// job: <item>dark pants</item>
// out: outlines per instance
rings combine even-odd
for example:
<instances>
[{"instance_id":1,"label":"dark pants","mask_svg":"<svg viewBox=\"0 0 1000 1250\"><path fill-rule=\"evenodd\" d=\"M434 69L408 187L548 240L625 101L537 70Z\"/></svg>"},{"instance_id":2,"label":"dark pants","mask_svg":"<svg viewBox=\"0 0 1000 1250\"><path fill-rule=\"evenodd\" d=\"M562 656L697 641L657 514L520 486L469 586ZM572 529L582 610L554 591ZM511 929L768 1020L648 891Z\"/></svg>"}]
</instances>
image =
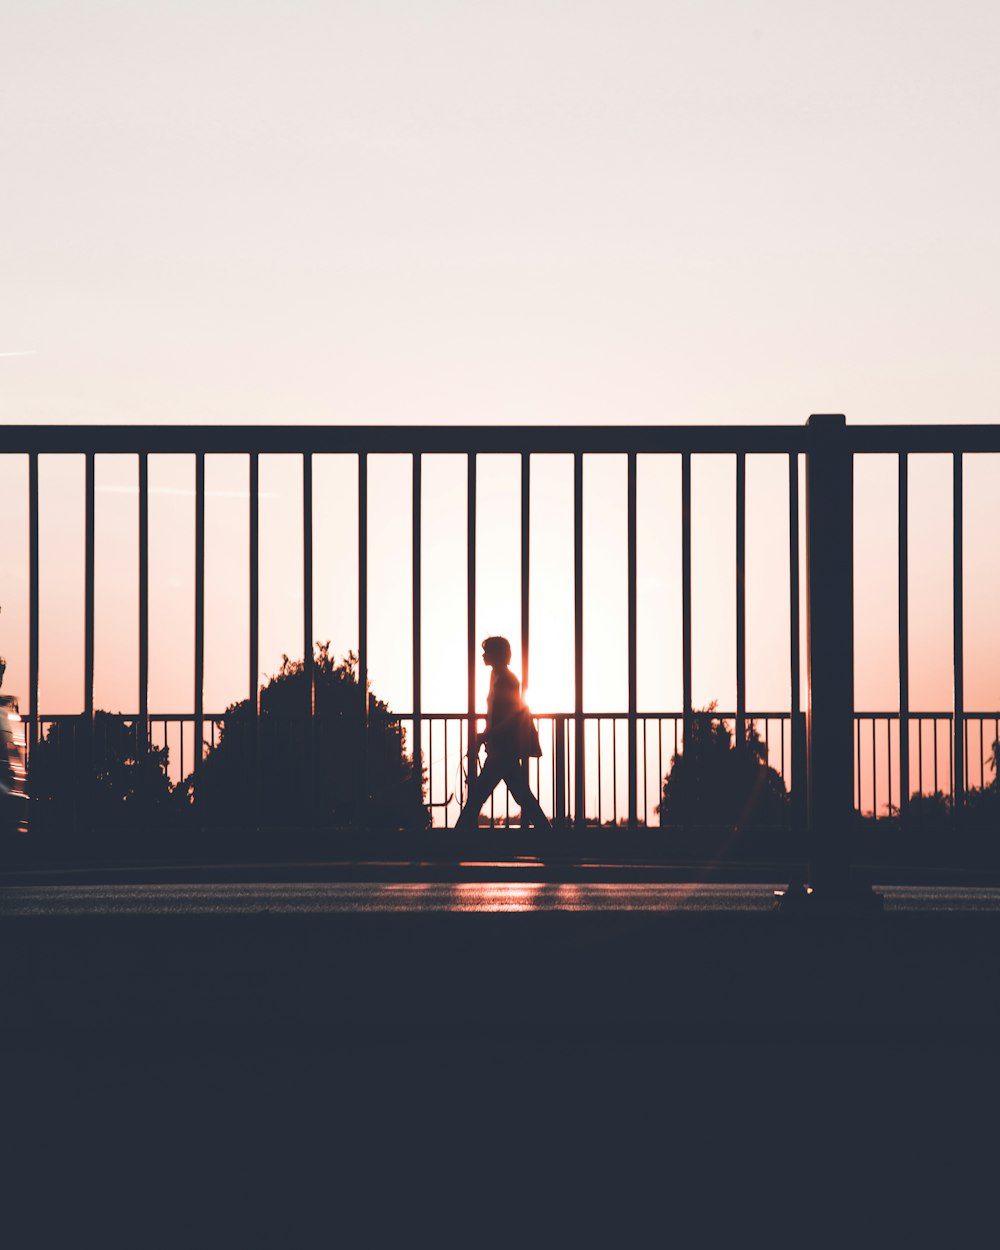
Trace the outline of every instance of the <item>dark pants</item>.
<instances>
[{"instance_id":1,"label":"dark pants","mask_svg":"<svg viewBox=\"0 0 1000 1250\"><path fill-rule=\"evenodd\" d=\"M529 823L537 829L551 831L551 826L540 805L531 790L521 761L514 755L496 753L487 755L482 771L476 778L470 778L468 798L455 826L456 831L477 828L481 808L501 780L505 782L511 795L520 806L522 827Z\"/></svg>"}]
</instances>

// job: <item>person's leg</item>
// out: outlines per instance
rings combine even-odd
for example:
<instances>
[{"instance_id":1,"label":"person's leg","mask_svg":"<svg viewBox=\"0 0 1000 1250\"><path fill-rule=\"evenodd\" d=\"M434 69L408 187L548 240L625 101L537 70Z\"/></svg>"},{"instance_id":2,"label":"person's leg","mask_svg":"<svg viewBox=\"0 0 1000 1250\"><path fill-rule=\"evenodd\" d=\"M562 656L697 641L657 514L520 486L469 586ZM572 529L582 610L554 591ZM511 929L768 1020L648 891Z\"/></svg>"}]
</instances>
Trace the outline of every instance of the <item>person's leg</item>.
<instances>
[{"instance_id":1,"label":"person's leg","mask_svg":"<svg viewBox=\"0 0 1000 1250\"><path fill-rule=\"evenodd\" d=\"M466 831L471 828L477 828L479 815L483 805L501 779L501 767L498 761L488 754L482 770L474 780L470 778L469 793L465 804L454 827L455 831Z\"/></svg>"},{"instance_id":2,"label":"person's leg","mask_svg":"<svg viewBox=\"0 0 1000 1250\"><path fill-rule=\"evenodd\" d=\"M522 813L522 825L529 822L537 829L551 831L551 825L529 785L519 760L509 761L501 774L516 802L520 805Z\"/></svg>"}]
</instances>

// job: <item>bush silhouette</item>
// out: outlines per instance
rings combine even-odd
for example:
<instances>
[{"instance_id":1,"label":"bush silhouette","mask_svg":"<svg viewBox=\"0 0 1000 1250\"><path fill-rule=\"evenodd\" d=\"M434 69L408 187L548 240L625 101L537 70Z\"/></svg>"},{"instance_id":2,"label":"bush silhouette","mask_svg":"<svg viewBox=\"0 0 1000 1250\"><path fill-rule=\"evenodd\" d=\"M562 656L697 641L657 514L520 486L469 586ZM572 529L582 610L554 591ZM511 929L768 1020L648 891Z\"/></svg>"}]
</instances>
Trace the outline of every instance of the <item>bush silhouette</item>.
<instances>
[{"instance_id":1,"label":"bush silhouette","mask_svg":"<svg viewBox=\"0 0 1000 1250\"><path fill-rule=\"evenodd\" d=\"M149 749L142 741L138 724L107 711L96 710L92 730L86 715L63 718L51 724L31 751L28 789L33 801L30 819L44 825L78 819L103 829L118 830L130 827L160 827L172 820L173 802L167 770L168 749Z\"/></svg>"},{"instance_id":2,"label":"bush silhouette","mask_svg":"<svg viewBox=\"0 0 1000 1250\"><path fill-rule=\"evenodd\" d=\"M248 698L226 709L219 737L199 765L196 777L190 774L177 788L179 801L185 808L193 803L200 822L211 825L291 826L306 823L343 827L361 820L366 827L383 829L426 828L429 816L416 790L413 759L405 753L405 734L385 703L370 694L367 742L362 731L362 698L357 675L357 657L352 653L337 665L327 643L317 644L314 660L315 717L311 717L309 683L304 661L284 658L279 672L267 681L260 691L259 744L255 751L253 706Z\"/></svg>"},{"instance_id":3,"label":"bush silhouette","mask_svg":"<svg viewBox=\"0 0 1000 1250\"><path fill-rule=\"evenodd\" d=\"M740 746L733 742L729 724L716 714L717 703L713 702L706 709L693 712L688 740L684 744L684 750L673 754L670 771L664 779L660 809L663 825L706 825L739 828L781 826L786 820L788 797L781 776L765 762L765 747L752 724L747 725L744 741Z\"/></svg>"}]
</instances>

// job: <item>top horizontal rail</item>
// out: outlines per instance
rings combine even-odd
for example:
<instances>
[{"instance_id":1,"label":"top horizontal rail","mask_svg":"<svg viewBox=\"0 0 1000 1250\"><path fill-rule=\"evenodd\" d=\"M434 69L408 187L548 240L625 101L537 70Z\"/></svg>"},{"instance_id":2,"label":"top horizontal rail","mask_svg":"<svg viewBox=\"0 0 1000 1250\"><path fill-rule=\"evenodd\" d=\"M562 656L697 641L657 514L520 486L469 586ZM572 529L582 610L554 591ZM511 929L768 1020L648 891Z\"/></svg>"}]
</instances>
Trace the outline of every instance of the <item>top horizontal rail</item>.
<instances>
[{"instance_id":1,"label":"top horizontal rail","mask_svg":"<svg viewBox=\"0 0 1000 1250\"><path fill-rule=\"evenodd\" d=\"M810 432L805 425L587 425L575 426L225 425L20 425L0 425L0 453L122 454L211 453L219 454L274 453L539 453L802 453L810 448ZM847 425L846 436L853 451L861 453L928 452L1000 452L1000 425L953 425Z\"/></svg>"}]
</instances>

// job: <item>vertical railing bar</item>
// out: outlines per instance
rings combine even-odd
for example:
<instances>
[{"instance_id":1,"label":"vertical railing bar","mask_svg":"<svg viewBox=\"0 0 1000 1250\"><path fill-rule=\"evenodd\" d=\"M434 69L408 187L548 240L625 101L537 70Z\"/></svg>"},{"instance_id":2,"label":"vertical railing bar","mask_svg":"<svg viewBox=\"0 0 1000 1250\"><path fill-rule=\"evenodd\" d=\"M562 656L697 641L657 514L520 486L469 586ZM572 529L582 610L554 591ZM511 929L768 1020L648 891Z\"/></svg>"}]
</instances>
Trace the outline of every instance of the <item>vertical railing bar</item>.
<instances>
[{"instance_id":1,"label":"vertical railing bar","mask_svg":"<svg viewBox=\"0 0 1000 1250\"><path fill-rule=\"evenodd\" d=\"M612 719L612 783L613 811L613 826L616 830L618 826L617 789L617 719Z\"/></svg>"},{"instance_id":2,"label":"vertical railing bar","mask_svg":"<svg viewBox=\"0 0 1000 1250\"><path fill-rule=\"evenodd\" d=\"M39 453L29 452L29 673L29 713L31 720L29 754L32 747L39 741L40 733L38 695L39 690Z\"/></svg>"},{"instance_id":3,"label":"vertical railing bar","mask_svg":"<svg viewBox=\"0 0 1000 1250\"><path fill-rule=\"evenodd\" d=\"M359 452L358 457L358 677L361 742L361 759L358 782L359 790L356 820L359 825L363 823L367 812L368 782L368 582L368 466L367 452Z\"/></svg>"},{"instance_id":4,"label":"vertical railing bar","mask_svg":"<svg viewBox=\"0 0 1000 1250\"><path fill-rule=\"evenodd\" d=\"M643 820L644 828L648 829L648 787L647 770L648 748L648 722L645 716L642 723L643 727L643 785L642 789L643 799Z\"/></svg>"},{"instance_id":5,"label":"vertical railing bar","mask_svg":"<svg viewBox=\"0 0 1000 1250\"><path fill-rule=\"evenodd\" d=\"M891 788L892 772L891 731L891 717L886 717L887 745L887 771L888 781L887 810L890 818L893 812Z\"/></svg>"},{"instance_id":6,"label":"vertical railing bar","mask_svg":"<svg viewBox=\"0 0 1000 1250\"><path fill-rule=\"evenodd\" d=\"M659 807L664 797L664 723L661 716L656 716L656 806ZM660 822L662 826L662 813L660 813Z\"/></svg>"},{"instance_id":7,"label":"vertical railing bar","mask_svg":"<svg viewBox=\"0 0 1000 1250\"><path fill-rule=\"evenodd\" d=\"M876 732L877 718L873 715L871 719L872 731L872 785L873 807L872 811L873 819L877 819L877 770L876 763L877 759L876 740Z\"/></svg>"},{"instance_id":8,"label":"vertical railing bar","mask_svg":"<svg viewBox=\"0 0 1000 1250\"><path fill-rule=\"evenodd\" d=\"M468 772L470 792L478 774L478 752L475 748L477 733L476 706L476 592L477 466L477 453L471 450L467 455L467 706L469 755Z\"/></svg>"},{"instance_id":9,"label":"vertical railing bar","mask_svg":"<svg viewBox=\"0 0 1000 1250\"><path fill-rule=\"evenodd\" d=\"M313 461L311 452L305 451L302 455L302 514L303 536L303 651L304 665L307 682L307 695L310 717L315 713L315 684L313 615L314 611L313 558Z\"/></svg>"},{"instance_id":10,"label":"vertical railing bar","mask_svg":"<svg viewBox=\"0 0 1000 1250\"><path fill-rule=\"evenodd\" d=\"M597 821L599 828L602 823L602 815L603 809L602 798L602 723L599 718L596 723L597 737Z\"/></svg>"},{"instance_id":11,"label":"vertical railing bar","mask_svg":"<svg viewBox=\"0 0 1000 1250\"><path fill-rule=\"evenodd\" d=\"M95 452L89 451L85 454L84 561L85 602L84 607L84 714L82 751L84 768L88 782L95 774L97 759L95 752L94 715L95 574ZM89 786L80 794L79 787L74 788L74 820L82 800L85 804ZM74 755L76 747L76 734L74 730Z\"/></svg>"},{"instance_id":12,"label":"vertical railing bar","mask_svg":"<svg viewBox=\"0 0 1000 1250\"><path fill-rule=\"evenodd\" d=\"M259 813L260 784L261 780L260 755L259 621L259 456L257 452L250 452L249 459L248 503L249 507L249 595L248 694L252 717L252 740L250 746L250 760L253 778L254 810Z\"/></svg>"},{"instance_id":13,"label":"vertical railing bar","mask_svg":"<svg viewBox=\"0 0 1000 1250\"><path fill-rule=\"evenodd\" d=\"M984 720L980 716L979 723L979 751L980 773L980 788L985 789L985 764L984 741Z\"/></svg>"},{"instance_id":14,"label":"vertical railing bar","mask_svg":"<svg viewBox=\"0 0 1000 1250\"><path fill-rule=\"evenodd\" d=\"M84 710L86 720L92 723L94 715L95 606L95 453L91 451L85 454L85 591L84 652Z\"/></svg>"},{"instance_id":15,"label":"vertical railing bar","mask_svg":"<svg viewBox=\"0 0 1000 1250\"><path fill-rule=\"evenodd\" d=\"M530 631L530 453L524 451L521 456L521 550L520 557L521 601L521 671L522 691L529 689Z\"/></svg>"},{"instance_id":16,"label":"vertical railing bar","mask_svg":"<svg viewBox=\"0 0 1000 1250\"><path fill-rule=\"evenodd\" d=\"M690 741L692 710L692 648L691 541L691 456L689 452L683 452L681 462L682 558L682 676L683 698L683 744L686 751Z\"/></svg>"},{"instance_id":17,"label":"vertical railing bar","mask_svg":"<svg viewBox=\"0 0 1000 1250\"><path fill-rule=\"evenodd\" d=\"M785 739L786 735L785 731L786 727L784 718L780 722L780 749L781 771L782 778L785 783L787 790L786 770Z\"/></svg>"},{"instance_id":18,"label":"vertical railing bar","mask_svg":"<svg viewBox=\"0 0 1000 1250\"><path fill-rule=\"evenodd\" d=\"M565 822L565 788L560 786L560 781L565 779L561 776L560 767L564 770L565 753L565 737L562 730L562 722L558 716L554 716L550 723L551 737L551 750L550 754L553 804L553 820L556 824Z\"/></svg>"},{"instance_id":19,"label":"vertical railing bar","mask_svg":"<svg viewBox=\"0 0 1000 1250\"><path fill-rule=\"evenodd\" d=\"M444 779L444 792L446 799L448 794L449 775L448 766L448 736L449 722L446 717L443 722L443 757ZM463 722L459 720L459 754L461 760L463 747L462 737L463 731ZM444 811L446 831L449 827L449 805L445 805ZM458 798L461 806L462 797L459 793Z\"/></svg>"},{"instance_id":20,"label":"vertical railing bar","mask_svg":"<svg viewBox=\"0 0 1000 1250\"><path fill-rule=\"evenodd\" d=\"M672 764L676 760L678 752L678 719L675 715L673 719L673 725L674 747L672 760ZM662 800L662 791L661 793L661 802Z\"/></svg>"},{"instance_id":21,"label":"vertical railing bar","mask_svg":"<svg viewBox=\"0 0 1000 1250\"><path fill-rule=\"evenodd\" d=\"M583 571L583 453L578 451L574 453L574 598L575 726L574 818L579 829L583 829L586 823L585 800L585 748L583 718L584 701L583 682Z\"/></svg>"},{"instance_id":22,"label":"vertical railing bar","mask_svg":"<svg viewBox=\"0 0 1000 1250\"><path fill-rule=\"evenodd\" d=\"M575 719L570 716L565 719L563 727L564 751L564 791L566 798L566 807L568 813L571 802L575 797ZM577 819L577 813L573 811L573 819Z\"/></svg>"},{"instance_id":23,"label":"vertical railing bar","mask_svg":"<svg viewBox=\"0 0 1000 1250\"><path fill-rule=\"evenodd\" d=\"M148 454L143 452L138 455L138 556L139 563L138 606L138 691L142 741L146 750L150 748L149 707L149 518Z\"/></svg>"},{"instance_id":24,"label":"vertical railing bar","mask_svg":"<svg viewBox=\"0 0 1000 1250\"><path fill-rule=\"evenodd\" d=\"M899 726L899 812L901 824L905 824L908 811L910 782L909 731L909 628L908 605L908 454L903 450L898 457L898 594Z\"/></svg>"},{"instance_id":25,"label":"vertical railing bar","mask_svg":"<svg viewBox=\"0 0 1000 1250\"><path fill-rule=\"evenodd\" d=\"M637 508L637 454L633 449L627 455L627 546L628 616L628 821L630 833L635 833L637 826L638 775L637 766Z\"/></svg>"},{"instance_id":26,"label":"vertical railing bar","mask_svg":"<svg viewBox=\"0 0 1000 1250\"><path fill-rule=\"evenodd\" d=\"M535 793L541 805L541 782L540 771L541 759L536 757L534 761L535 769ZM538 731L539 723L536 718L535 724Z\"/></svg>"},{"instance_id":27,"label":"vertical railing bar","mask_svg":"<svg viewBox=\"0 0 1000 1250\"><path fill-rule=\"evenodd\" d=\"M520 501L521 505L520 548L521 663L522 695L529 690L530 580L530 452L521 452L521 465ZM523 761L524 782L530 789L530 759L526 756ZM523 809L521 819L524 825Z\"/></svg>"},{"instance_id":28,"label":"vertical railing bar","mask_svg":"<svg viewBox=\"0 0 1000 1250\"><path fill-rule=\"evenodd\" d=\"M658 737L658 762L657 785L657 806L661 807L659 823L662 827L662 807L663 773L663 723L662 718L657 717Z\"/></svg>"},{"instance_id":29,"label":"vertical railing bar","mask_svg":"<svg viewBox=\"0 0 1000 1250\"><path fill-rule=\"evenodd\" d=\"M953 811L959 816L964 806L965 795L964 740L964 635L963 484L963 453L957 450L953 455L953 633L954 655L954 746Z\"/></svg>"},{"instance_id":30,"label":"vertical railing bar","mask_svg":"<svg viewBox=\"0 0 1000 1250\"><path fill-rule=\"evenodd\" d=\"M308 779L307 818L310 824L315 821L317 792L315 702L314 618L313 501L313 459L311 451L302 452L303 590L303 656L308 717L307 726L307 773Z\"/></svg>"},{"instance_id":31,"label":"vertical railing bar","mask_svg":"<svg viewBox=\"0 0 1000 1250\"><path fill-rule=\"evenodd\" d=\"M933 761L934 793L936 794L939 790L938 747L938 734L939 722L936 716L932 720L933 750Z\"/></svg>"},{"instance_id":32,"label":"vertical railing bar","mask_svg":"<svg viewBox=\"0 0 1000 1250\"><path fill-rule=\"evenodd\" d=\"M433 768L434 760L434 717L427 717L428 737L428 750L427 757L428 767L427 792L428 802L432 804L435 802L435 793L433 783L434 772ZM446 791L445 798L448 797Z\"/></svg>"},{"instance_id":33,"label":"vertical railing bar","mask_svg":"<svg viewBox=\"0 0 1000 1250\"><path fill-rule=\"evenodd\" d=\"M969 721L965 721L963 727L963 758L965 761L965 777L966 789L968 789L970 772L969 765Z\"/></svg>"},{"instance_id":34,"label":"vertical railing bar","mask_svg":"<svg viewBox=\"0 0 1000 1250\"><path fill-rule=\"evenodd\" d=\"M856 721L857 748L856 753L856 774L857 808L859 816L862 814L862 790L861 767L861 719L859 716Z\"/></svg>"},{"instance_id":35,"label":"vertical railing bar","mask_svg":"<svg viewBox=\"0 0 1000 1250\"><path fill-rule=\"evenodd\" d=\"M736 455L736 679L737 691L736 746L741 749L746 744L746 604L745 600L746 584L746 454L741 451Z\"/></svg>"},{"instance_id":36,"label":"vertical railing bar","mask_svg":"<svg viewBox=\"0 0 1000 1250\"><path fill-rule=\"evenodd\" d=\"M792 820L799 823L805 810L804 802L806 786L805 769L805 752L801 749L802 737L798 727L801 714L800 586L799 501L799 465L797 453L791 452L788 459L789 513L789 580L790 702L789 746L794 797Z\"/></svg>"},{"instance_id":37,"label":"vertical railing bar","mask_svg":"<svg viewBox=\"0 0 1000 1250\"><path fill-rule=\"evenodd\" d=\"M194 661L194 716L193 773L197 777L202 751L202 724L204 709L204 638L205 616L205 452L196 452L195 463L195 634Z\"/></svg>"},{"instance_id":38,"label":"vertical railing bar","mask_svg":"<svg viewBox=\"0 0 1000 1250\"><path fill-rule=\"evenodd\" d=\"M953 809L955 804L955 775L954 768L955 764L954 753L956 749L955 734L955 725L954 718L950 718L947 723L949 743L948 759L949 773L949 791L952 797Z\"/></svg>"},{"instance_id":39,"label":"vertical railing bar","mask_svg":"<svg viewBox=\"0 0 1000 1250\"><path fill-rule=\"evenodd\" d=\"M414 785L416 789L419 804L423 804L422 745L422 631L422 564L422 454L417 452L412 455L412 523L411 527L412 541L412 698L413 720L411 752L413 761Z\"/></svg>"}]
</instances>

